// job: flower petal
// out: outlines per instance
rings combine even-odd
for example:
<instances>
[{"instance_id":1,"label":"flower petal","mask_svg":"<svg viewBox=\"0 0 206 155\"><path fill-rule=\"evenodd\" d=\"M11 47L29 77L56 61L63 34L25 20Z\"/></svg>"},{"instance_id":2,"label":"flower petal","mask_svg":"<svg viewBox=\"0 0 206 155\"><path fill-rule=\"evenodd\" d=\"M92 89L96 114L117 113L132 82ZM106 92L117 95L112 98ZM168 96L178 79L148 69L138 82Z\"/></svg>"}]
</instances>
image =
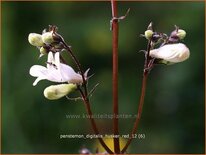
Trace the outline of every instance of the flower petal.
<instances>
[{"instance_id":1,"label":"flower petal","mask_svg":"<svg viewBox=\"0 0 206 155\"><path fill-rule=\"evenodd\" d=\"M47 76L48 72L46 67L38 65L35 65L31 67L30 70L30 75L38 78L34 81L33 86L35 86L40 80L47 79Z\"/></svg>"},{"instance_id":2,"label":"flower petal","mask_svg":"<svg viewBox=\"0 0 206 155\"><path fill-rule=\"evenodd\" d=\"M61 63L60 66L61 69L62 81L66 81L70 83L82 83L83 81L81 75L75 72L72 67L69 66Z\"/></svg>"},{"instance_id":3,"label":"flower petal","mask_svg":"<svg viewBox=\"0 0 206 155\"><path fill-rule=\"evenodd\" d=\"M33 86L36 86L39 81L41 80L45 80L46 78L47 77L42 78L44 77L39 77L33 82Z\"/></svg>"},{"instance_id":4,"label":"flower petal","mask_svg":"<svg viewBox=\"0 0 206 155\"><path fill-rule=\"evenodd\" d=\"M44 75L44 77L47 71L47 68L43 66L39 65L33 65L30 69L29 73L30 73L31 76L38 77Z\"/></svg>"},{"instance_id":5,"label":"flower petal","mask_svg":"<svg viewBox=\"0 0 206 155\"><path fill-rule=\"evenodd\" d=\"M54 63L59 70L60 64L60 53L58 52L56 52L55 55Z\"/></svg>"},{"instance_id":6,"label":"flower petal","mask_svg":"<svg viewBox=\"0 0 206 155\"><path fill-rule=\"evenodd\" d=\"M48 54L47 65L47 67L48 69L53 68L55 67L51 64L54 64L54 59L53 54L54 53L50 52Z\"/></svg>"},{"instance_id":7,"label":"flower petal","mask_svg":"<svg viewBox=\"0 0 206 155\"><path fill-rule=\"evenodd\" d=\"M55 82L66 82L62 80L62 76L59 71L60 70L58 70L54 68L50 68L52 69L48 69L47 79L50 81Z\"/></svg>"}]
</instances>

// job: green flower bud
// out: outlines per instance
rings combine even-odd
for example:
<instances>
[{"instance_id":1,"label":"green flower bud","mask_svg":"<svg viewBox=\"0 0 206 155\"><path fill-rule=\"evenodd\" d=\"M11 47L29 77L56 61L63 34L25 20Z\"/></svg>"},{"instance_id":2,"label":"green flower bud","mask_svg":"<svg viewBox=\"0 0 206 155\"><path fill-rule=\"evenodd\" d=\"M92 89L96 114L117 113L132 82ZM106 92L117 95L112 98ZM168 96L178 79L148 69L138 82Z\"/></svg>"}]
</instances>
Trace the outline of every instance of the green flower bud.
<instances>
[{"instance_id":1,"label":"green flower bud","mask_svg":"<svg viewBox=\"0 0 206 155\"><path fill-rule=\"evenodd\" d=\"M46 48L42 47L41 46L40 51L41 55L44 55L48 53L48 50Z\"/></svg>"},{"instance_id":2,"label":"green flower bud","mask_svg":"<svg viewBox=\"0 0 206 155\"><path fill-rule=\"evenodd\" d=\"M151 30L146 30L144 36L145 34L145 38L149 40L152 36L153 35L153 31Z\"/></svg>"},{"instance_id":3,"label":"green flower bud","mask_svg":"<svg viewBox=\"0 0 206 155\"><path fill-rule=\"evenodd\" d=\"M176 35L180 38L178 39L182 39L181 40L185 38L186 35L186 31L185 31L181 29L179 29Z\"/></svg>"},{"instance_id":4,"label":"green flower bud","mask_svg":"<svg viewBox=\"0 0 206 155\"><path fill-rule=\"evenodd\" d=\"M49 31L51 32L47 32L43 34L42 35L42 39L45 44L50 44L54 42L55 42L53 36L53 31Z\"/></svg>"},{"instance_id":5,"label":"green flower bud","mask_svg":"<svg viewBox=\"0 0 206 155\"><path fill-rule=\"evenodd\" d=\"M40 47L41 46L45 45L44 44L42 40L42 35L35 33L30 33L28 37L28 40L31 45Z\"/></svg>"},{"instance_id":6,"label":"green flower bud","mask_svg":"<svg viewBox=\"0 0 206 155\"><path fill-rule=\"evenodd\" d=\"M44 90L44 95L47 99L51 100L55 100L63 97L77 89L77 86L74 84L61 84L57 85L52 85L48 87Z\"/></svg>"}]
</instances>

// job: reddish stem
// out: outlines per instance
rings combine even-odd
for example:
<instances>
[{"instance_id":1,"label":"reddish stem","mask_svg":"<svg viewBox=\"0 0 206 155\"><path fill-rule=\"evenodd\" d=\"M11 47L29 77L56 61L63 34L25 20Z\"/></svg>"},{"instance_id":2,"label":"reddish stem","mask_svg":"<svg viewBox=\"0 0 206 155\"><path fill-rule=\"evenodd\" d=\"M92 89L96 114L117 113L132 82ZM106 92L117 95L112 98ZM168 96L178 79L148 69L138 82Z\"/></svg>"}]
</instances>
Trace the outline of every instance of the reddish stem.
<instances>
[{"instance_id":1,"label":"reddish stem","mask_svg":"<svg viewBox=\"0 0 206 155\"><path fill-rule=\"evenodd\" d=\"M137 132L138 125L142 114L143 105L144 103L145 93L147 81L147 79L149 72L151 69L153 65L152 63L150 66L150 62L153 63L153 62L150 58L150 51L152 47L151 46L152 39L151 38L148 42L147 48L147 52L145 57L145 61L143 73L143 78L142 82L141 95L138 107L137 113L137 117L134 124L133 128L131 132L128 140L126 144L122 150L121 153L124 153L126 151L132 140L133 135Z\"/></svg>"},{"instance_id":2,"label":"reddish stem","mask_svg":"<svg viewBox=\"0 0 206 155\"><path fill-rule=\"evenodd\" d=\"M87 87L86 79L85 79L83 70L81 69L81 65L77 58L76 57L73 53L71 49L62 38L62 42L65 47L69 53L73 60L77 66L77 67L81 74L83 81L82 87L84 88L84 92L80 89L82 88L77 89L79 90L83 100L85 106L88 114L89 115L89 119L91 123L91 125L93 129L95 134L98 135L99 135L99 131L96 125L95 121L92 116L93 115L91 110L90 103L88 96ZM114 154L113 153L105 143L101 137L98 137L98 139L103 148L110 154Z\"/></svg>"},{"instance_id":3,"label":"reddish stem","mask_svg":"<svg viewBox=\"0 0 206 155\"><path fill-rule=\"evenodd\" d=\"M84 104L86 108L87 112L89 116L89 119L95 134L98 135L100 134L96 125L94 118L91 116L93 116L89 101L88 100L85 96L81 89L79 88L80 93L84 102ZM112 154L113 154L113 153L105 143L102 138L98 137L98 139L103 148L108 152L106 153Z\"/></svg>"},{"instance_id":4,"label":"reddish stem","mask_svg":"<svg viewBox=\"0 0 206 155\"><path fill-rule=\"evenodd\" d=\"M125 146L122 150L121 153L124 153L126 151L132 140L133 135L136 133L138 126L142 113L143 106L144 102L145 94L146 86L148 74L144 74L143 77L142 85L141 94L139 106L138 105L137 117L134 124L132 131L130 134L130 136Z\"/></svg>"},{"instance_id":5,"label":"reddish stem","mask_svg":"<svg viewBox=\"0 0 206 155\"><path fill-rule=\"evenodd\" d=\"M87 87L86 83L87 84L84 74L84 73L81 67L81 65L79 61L73 53L71 49L62 38L62 41L61 41L66 49L69 53L71 57L75 63L78 69L79 70L83 80L83 82L82 86L83 86L86 98L86 100L88 100L87 95L88 97Z\"/></svg>"},{"instance_id":6,"label":"reddish stem","mask_svg":"<svg viewBox=\"0 0 206 155\"><path fill-rule=\"evenodd\" d=\"M113 119L113 132L116 137L118 138L114 137L114 153L120 153L120 149L119 140L118 135L119 137L118 118L118 83L118 29L117 8L117 4L116 0L111 0L112 16L112 34L113 42L112 40L113 60L113 80L112 78L113 84Z\"/></svg>"}]
</instances>

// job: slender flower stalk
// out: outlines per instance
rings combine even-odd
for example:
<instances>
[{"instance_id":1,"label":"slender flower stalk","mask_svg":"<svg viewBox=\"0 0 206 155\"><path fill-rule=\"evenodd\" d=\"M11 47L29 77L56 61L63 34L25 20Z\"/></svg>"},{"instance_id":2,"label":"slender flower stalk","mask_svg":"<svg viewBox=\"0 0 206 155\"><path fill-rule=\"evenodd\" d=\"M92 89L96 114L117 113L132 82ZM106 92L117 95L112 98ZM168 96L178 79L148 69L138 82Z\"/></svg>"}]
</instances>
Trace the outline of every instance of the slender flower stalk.
<instances>
[{"instance_id":1,"label":"slender flower stalk","mask_svg":"<svg viewBox=\"0 0 206 155\"><path fill-rule=\"evenodd\" d=\"M114 153L120 153L120 149L119 140L118 136L119 136L119 130L118 115L118 20L117 15L118 17L117 8L117 4L116 0L111 0L112 16L112 37L113 39L112 43L113 57L113 80L112 78L113 84L113 116L114 114L113 121L113 131L115 136L116 134L117 136L117 138L114 136Z\"/></svg>"},{"instance_id":2,"label":"slender flower stalk","mask_svg":"<svg viewBox=\"0 0 206 155\"><path fill-rule=\"evenodd\" d=\"M87 84L86 80L84 76L84 72L83 71L80 63L76 57L73 53L71 49L62 38L61 41L65 47L65 48L69 53L69 54L72 58L76 65L78 69L79 70L83 80L83 85L86 98L88 100L87 96L88 94L87 88Z\"/></svg>"},{"instance_id":3,"label":"slender flower stalk","mask_svg":"<svg viewBox=\"0 0 206 155\"><path fill-rule=\"evenodd\" d=\"M130 136L126 144L122 150L121 153L125 153L125 152L130 144L132 140L132 135L134 135L136 133L139 123L142 113L144 101L145 95L146 86L148 74L144 74L143 77L141 92L141 95L139 104L137 113L137 117L134 124L133 128L130 134Z\"/></svg>"},{"instance_id":4,"label":"slender flower stalk","mask_svg":"<svg viewBox=\"0 0 206 155\"><path fill-rule=\"evenodd\" d=\"M142 113L144 101L146 88L147 80L149 72L149 70L153 67L148 65L153 65L153 60L150 60L150 56L149 58L151 47L151 38L148 42L147 50L146 55L143 73L143 78L142 83L141 94L139 103L137 111L137 117L133 126L133 128L130 134L129 133L129 138L126 144L122 150L121 153L125 153L125 152L130 144L132 140L132 135L134 135L137 131L137 130L139 123Z\"/></svg>"},{"instance_id":5,"label":"slender flower stalk","mask_svg":"<svg viewBox=\"0 0 206 155\"><path fill-rule=\"evenodd\" d=\"M99 135L99 131L96 125L94 118L91 116L93 115L92 112L89 101L86 99L86 97L83 92L80 88L78 88L81 95L83 99L85 107L86 107L87 113L88 113L90 122L94 131L96 135ZM100 143L103 147L109 154L113 154L113 153L108 147L105 143L102 138L98 137L98 139Z\"/></svg>"}]
</instances>

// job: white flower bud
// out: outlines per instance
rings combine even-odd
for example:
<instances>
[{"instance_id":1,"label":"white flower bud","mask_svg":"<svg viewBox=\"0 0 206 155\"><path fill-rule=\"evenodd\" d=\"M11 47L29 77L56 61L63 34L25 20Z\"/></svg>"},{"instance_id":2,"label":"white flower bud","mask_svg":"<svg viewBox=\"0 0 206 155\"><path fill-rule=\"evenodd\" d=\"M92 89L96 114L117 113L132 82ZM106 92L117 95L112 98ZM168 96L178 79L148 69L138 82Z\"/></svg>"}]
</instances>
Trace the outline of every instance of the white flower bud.
<instances>
[{"instance_id":1,"label":"white flower bud","mask_svg":"<svg viewBox=\"0 0 206 155\"><path fill-rule=\"evenodd\" d=\"M149 40L152 36L153 35L153 31L151 30L146 30L144 36L145 34L145 38Z\"/></svg>"},{"instance_id":2,"label":"white flower bud","mask_svg":"<svg viewBox=\"0 0 206 155\"><path fill-rule=\"evenodd\" d=\"M45 45L44 44L42 40L42 35L35 33L30 33L28 37L28 40L31 45L40 47L41 46Z\"/></svg>"},{"instance_id":3,"label":"white flower bud","mask_svg":"<svg viewBox=\"0 0 206 155\"><path fill-rule=\"evenodd\" d=\"M154 49L150 51L150 55L151 57L161 59L167 61L171 63L176 63L184 61L189 58L190 54L190 53L189 49L185 45L181 43L176 43L178 44L168 44L161 47L157 49Z\"/></svg>"},{"instance_id":4,"label":"white flower bud","mask_svg":"<svg viewBox=\"0 0 206 155\"><path fill-rule=\"evenodd\" d=\"M185 38L186 34L186 31L185 31L181 29L179 29L176 35L181 39L181 40Z\"/></svg>"},{"instance_id":5,"label":"white flower bud","mask_svg":"<svg viewBox=\"0 0 206 155\"><path fill-rule=\"evenodd\" d=\"M44 90L44 95L47 99L51 100L55 100L65 96L70 93L77 89L77 86L74 84L60 84L58 85L52 85L48 87Z\"/></svg>"},{"instance_id":6,"label":"white flower bud","mask_svg":"<svg viewBox=\"0 0 206 155\"><path fill-rule=\"evenodd\" d=\"M41 47L40 50L41 55L43 55L47 54L47 49L43 47Z\"/></svg>"},{"instance_id":7,"label":"white flower bud","mask_svg":"<svg viewBox=\"0 0 206 155\"><path fill-rule=\"evenodd\" d=\"M45 44L50 44L54 42L53 33L53 31L49 31L51 32L47 32L43 34L42 35L42 39Z\"/></svg>"}]
</instances>

